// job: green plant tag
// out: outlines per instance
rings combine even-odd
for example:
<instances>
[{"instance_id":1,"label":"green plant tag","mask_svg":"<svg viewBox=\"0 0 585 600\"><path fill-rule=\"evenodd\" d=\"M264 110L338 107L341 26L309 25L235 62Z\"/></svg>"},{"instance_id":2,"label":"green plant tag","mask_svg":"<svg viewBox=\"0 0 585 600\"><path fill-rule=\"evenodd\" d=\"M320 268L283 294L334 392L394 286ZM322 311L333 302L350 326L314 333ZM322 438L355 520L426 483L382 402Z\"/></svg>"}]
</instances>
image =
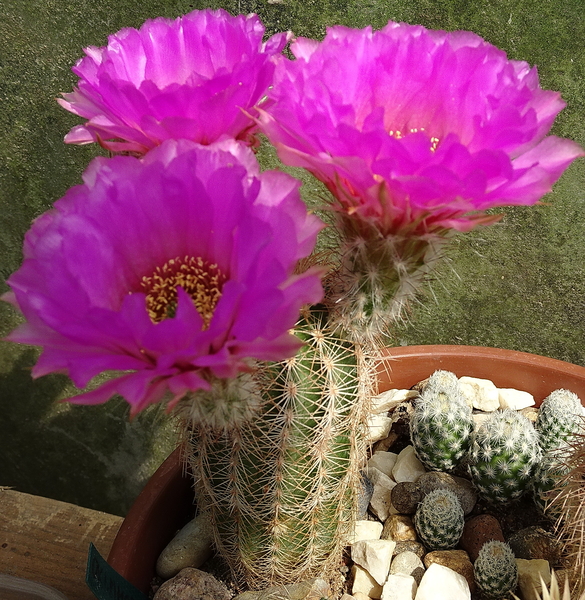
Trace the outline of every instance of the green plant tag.
<instances>
[{"instance_id":1,"label":"green plant tag","mask_svg":"<svg viewBox=\"0 0 585 600\"><path fill-rule=\"evenodd\" d=\"M147 596L139 590L112 568L100 554L92 542L90 543L86 575L86 583L91 591L98 600L148 600Z\"/></svg>"}]
</instances>

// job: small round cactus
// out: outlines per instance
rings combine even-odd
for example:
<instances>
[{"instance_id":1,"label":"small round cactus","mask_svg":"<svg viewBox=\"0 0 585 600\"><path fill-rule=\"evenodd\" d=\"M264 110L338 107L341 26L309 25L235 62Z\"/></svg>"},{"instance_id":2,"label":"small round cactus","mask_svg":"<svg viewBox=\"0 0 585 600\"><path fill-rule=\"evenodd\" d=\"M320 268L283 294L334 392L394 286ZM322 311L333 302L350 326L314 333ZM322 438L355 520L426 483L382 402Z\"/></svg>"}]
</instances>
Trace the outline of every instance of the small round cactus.
<instances>
[{"instance_id":1,"label":"small round cactus","mask_svg":"<svg viewBox=\"0 0 585 600\"><path fill-rule=\"evenodd\" d=\"M515 557L509 545L500 541L488 541L481 547L474 565L475 582L485 596L491 600L499 600L505 597L516 588L518 581L518 570Z\"/></svg>"},{"instance_id":2,"label":"small round cactus","mask_svg":"<svg viewBox=\"0 0 585 600\"><path fill-rule=\"evenodd\" d=\"M414 517L414 524L417 532L424 545L430 550L446 550L455 547L462 535L464 524L464 512L457 497L452 491L445 489L437 489L427 494L419 504Z\"/></svg>"},{"instance_id":3,"label":"small round cactus","mask_svg":"<svg viewBox=\"0 0 585 600\"><path fill-rule=\"evenodd\" d=\"M431 470L448 471L457 466L468 449L470 436L473 429L472 409L466 402L461 392L457 377L451 372L439 370L432 374L425 388L417 400L410 421L410 436L418 458Z\"/></svg>"},{"instance_id":4,"label":"small round cactus","mask_svg":"<svg viewBox=\"0 0 585 600\"><path fill-rule=\"evenodd\" d=\"M582 424L583 407L579 398L576 394L564 389L559 389L552 392L541 404L535 426L540 434L540 444L543 452L549 452L554 450L570 439L571 435L578 432Z\"/></svg>"},{"instance_id":5,"label":"small round cactus","mask_svg":"<svg viewBox=\"0 0 585 600\"><path fill-rule=\"evenodd\" d=\"M491 413L472 435L469 457L469 468L473 482L483 498L494 503L506 502L520 497L528 487L542 455L536 430L528 419L514 410L508 409Z\"/></svg>"}]
</instances>

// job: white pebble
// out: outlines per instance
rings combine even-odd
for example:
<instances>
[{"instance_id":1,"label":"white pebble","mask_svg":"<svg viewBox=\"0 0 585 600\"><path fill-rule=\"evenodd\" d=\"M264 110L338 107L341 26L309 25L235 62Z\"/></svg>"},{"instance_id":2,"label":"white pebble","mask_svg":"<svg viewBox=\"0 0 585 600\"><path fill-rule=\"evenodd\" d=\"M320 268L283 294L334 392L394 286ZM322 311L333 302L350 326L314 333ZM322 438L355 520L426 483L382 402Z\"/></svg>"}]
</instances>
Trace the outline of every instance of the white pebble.
<instances>
[{"instance_id":1,"label":"white pebble","mask_svg":"<svg viewBox=\"0 0 585 600\"><path fill-rule=\"evenodd\" d=\"M417 585L415 580L412 576L401 574L390 574L383 588L381 600L413 600L417 591Z\"/></svg>"},{"instance_id":2,"label":"white pebble","mask_svg":"<svg viewBox=\"0 0 585 600\"><path fill-rule=\"evenodd\" d=\"M371 403L372 401L371 413L378 414L387 412L397 407L400 403L418 396L418 392L414 390L392 389L384 392L372 398Z\"/></svg>"},{"instance_id":3,"label":"white pebble","mask_svg":"<svg viewBox=\"0 0 585 600\"><path fill-rule=\"evenodd\" d=\"M414 447L411 445L404 448L399 454L392 472L393 479L397 482L403 482L405 481L414 482L422 475L427 472L421 461L415 456Z\"/></svg>"},{"instance_id":4,"label":"white pebble","mask_svg":"<svg viewBox=\"0 0 585 600\"><path fill-rule=\"evenodd\" d=\"M198 568L212 555L212 535L208 516L202 513L184 526L169 543L159 556L156 566L156 571L159 576L168 579L175 576L184 568L191 567Z\"/></svg>"},{"instance_id":5,"label":"white pebble","mask_svg":"<svg viewBox=\"0 0 585 600\"><path fill-rule=\"evenodd\" d=\"M367 469L367 474L374 486L373 493L369 505L371 510L382 523L387 519L389 515L395 513L391 500L391 493L393 488L397 485L395 481L375 467Z\"/></svg>"},{"instance_id":6,"label":"white pebble","mask_svg":"<svg viewBox=\"0 0 585 600\"><path fill-rule=\"evenodd\" d=\"M535 559L531 560L521 559L516 559L518 570L518 584L524 600L537 600L540 598L539 593L542 592L541 578L547 587L550 584L551 578L551 571L549 562L543 559Z\"/></svg>"},{"instance_id":7,"label":"white pebble","mask_svg":"<svg viewBox=\"0 0 585 600\"><path fill-rule=\"evenodd\" d=\"M415 600L471 600L471 595L468 583L464 577L451 569L433 562L425 572L416 593Z\"/></svg>"},{"instance_id":8,"label":"white pebble","mask_svg":"<svg viewBox=\"0 0 585 600\"><path fill-rule=\"evenodd\" d=\"M354 562L366 570L376 581L379 585L383 586L386 581L390 567L394 550L396 546L396 542L389 540L380 540L366 540L354 543L351 547L351 557Z\"/></svg>"},{"instance_id":9,"label":"white pebble","mask_svg":"<svg viewBox=\"0 0 585 600\"><path fill-rule=\"evenodd\" d=\"M367 571L358 565L354 564L352 567L351 571L353 579L352 591L352 595L356 596L356 593L362 593L374 600L381 600L382 586L379 585Z\"/></svg>"},{"instance_id":10,"label":"white pebble","mask_svg":"<svg viewBox=\"0 0 585 600\"><path fill-rule=\"evenodd\" d=\"M459 380L462 393L469 403L471 402L472 407L487 412L491 412L497 410L500 406L498 390L492 381L485 379L463 376Z\"/></svg>"},{"instance_id":11,"label":"white pebble","mask_svg":"<svg viewBox=\"0 0 585 600\"><path fill-rule=\"evenodd\" d=\"M377 521L363 520L358 520L355 524L353 535L350 536L349 545L362 540L380 539L383 529L383 524Z\"/></svg>"},{"instance_id":12,"label":"white pebble","mask_svg":"<svg viewBox=\"0 0 585 600\"><path fill-rule=\"evenodd\" d=\"M376 451L367 462L367 469L374 467L376 468L389 477L392 477L392 472L398 456L396 453L384 451Z\"/></svg>"},{"instance_id":13,"label":"white pebble","mask_svg":"<svg viewBox=\"0 0 585 600\"><path fill-rule=\"evenodd\" d=\"M504 389L498 389L500 408L505 409L507 408L515 410L519 410L535 405L534 397L530 393L514 389L502 388Z\"/></svg>"},{"instance_id":14,"label":"white pebble","mask_svg":"<svg viewBox=\"0 0 585 600\"><path fill-rule=\"evenodd\" d=\"M392 419L384 414L369 414L367 422L368 431L367 438L367 442L371 444L375 442L386 438L389 434L392 424Z\"/></svg>"}]
</instances>

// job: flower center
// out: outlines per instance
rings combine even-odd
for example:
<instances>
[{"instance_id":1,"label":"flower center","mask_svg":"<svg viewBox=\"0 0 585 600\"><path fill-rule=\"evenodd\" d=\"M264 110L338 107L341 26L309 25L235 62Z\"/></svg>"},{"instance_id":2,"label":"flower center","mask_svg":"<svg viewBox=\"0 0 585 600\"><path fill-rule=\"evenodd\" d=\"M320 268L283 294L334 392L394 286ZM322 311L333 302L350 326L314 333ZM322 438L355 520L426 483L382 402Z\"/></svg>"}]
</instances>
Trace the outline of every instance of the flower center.
<instances>
[{"instance_id":1,"label":"flower center","mask_svg":"<svg viewBox=\"0 0 585 600\"><path fill-rule=\"evenodd\" d=\"M181 287L191 298L204 323L203 329L207 329L211 320L216 306L221 296L223 285L227 278L221 271L217 264L212 264L199 257L184 256L183 260L179 257L169 260L161 267L157 267L154 273L150 276L144 276L141 281L141 287L146 296L146 307L151 320L155 323L175 316L177 305L177 287Z\"/></svg>"},{"instance_id":2,"label":"flower center","mask_svg":"<svg viewBox=\"0 0 585 600\"><path fill-rule=\"evenodd\" d=\"M399 130L389 130L388 134L396 139L402 139L406 135L410 133L416 133L420 131L422 132L426 129L422 127L420 128L412 128L407 131L406 134ZM431 143L430 148L431 152L434 152L437 148L440 141L441 140L437 137L434 136L430 138Z\"/></svg>"}]
</instances>

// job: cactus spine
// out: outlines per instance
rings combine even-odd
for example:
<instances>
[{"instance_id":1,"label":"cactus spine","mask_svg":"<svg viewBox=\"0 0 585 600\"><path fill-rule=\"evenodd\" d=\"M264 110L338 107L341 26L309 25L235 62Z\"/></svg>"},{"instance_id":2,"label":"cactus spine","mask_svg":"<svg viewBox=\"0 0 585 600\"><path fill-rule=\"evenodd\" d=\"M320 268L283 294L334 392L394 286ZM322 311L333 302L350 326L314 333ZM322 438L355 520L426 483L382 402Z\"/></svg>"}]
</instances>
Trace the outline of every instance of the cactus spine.
<instances>
[{"instance_id":1,"label":"cactus spine","mask_svg":"<svg viewBox=\"0 0 585 600\"><path fill-rule=\"evenodd\" d=\"M528 419L514 410L507 409L493 413L473 432L469 455L469 467L473 482L482 496L493 503L506 502L520 497L528 487L542 455L538 440L538 434Z\"/></svg>"},{"instance_id":2,"label":"cactus spine","mask_svg":"<svg viewBox=\"0 0 585 600\"><path fill-rule=\"evenodd\" d=\"M455 547L462 535L464 524L464 512L457 497L452 491L445 489L437 489L428 493L420 503L414 517L414 525L419 536L424 545L430 550L445 550Z\"/></svg>"},{"instance_id":3,"label":"cactus spine","mask_svg":"<svg viewBox=\"0 0 585 600\"><path fill-rule=\"evenodd\" d=\"M483 545L474 564L474 574L476 583L487 599L499 600L506 597L516 588L518 581L518 570L514 554L508 544L498 541L490 541Z\"/></svg>"},{"instance_id":4,"label":"cactus spine","mask_svg":"<svg viewBox=\"0 0 585 600\"><path fill-rule=\"evenodd\" d=\"M191 463L197 481L196 488L200 495L200 505L208 510L216 531L216 544L228 562L237 581L254 589L335 572L355 518L360 482L360 470L366 454L365 438L361 430L368 409L369 385L368 370L358 348L334 335L326 327L324 312L314 311L304 315L294 333L307 343L295 357L284 362L263 367L257 375L266 401L262 412L249 423L219 432L202 426L195 427L191 436Z\"/></svg>"},{"instance_id":5,"label":"cactus spine","mask_svg":"<svg viewBox=\"0 0 585 600\"><path fill-rule=\"evenodd\" d=\"M461 392L457 378L453 373L440 370L432 374L425 388L416 402L410 422L410 436L418 458L431 470L448 471L457 466L469 448L469 441L473 428L472 409L466 402Z\"/></svg>"}]
</instances>

